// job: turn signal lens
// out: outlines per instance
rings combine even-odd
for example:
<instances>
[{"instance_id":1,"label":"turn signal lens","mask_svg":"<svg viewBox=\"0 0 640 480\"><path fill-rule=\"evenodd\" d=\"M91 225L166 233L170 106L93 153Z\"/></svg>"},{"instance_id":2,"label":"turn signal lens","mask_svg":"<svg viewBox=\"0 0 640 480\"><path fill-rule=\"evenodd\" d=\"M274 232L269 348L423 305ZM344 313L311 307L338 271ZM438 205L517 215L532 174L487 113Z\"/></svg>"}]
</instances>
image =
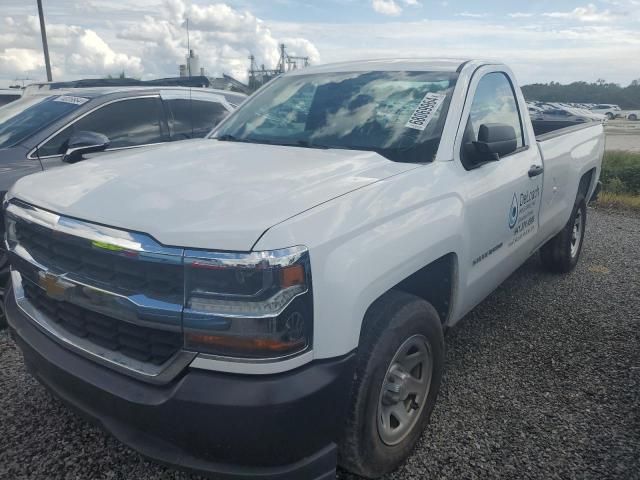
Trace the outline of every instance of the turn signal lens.
<instances>
[{"instance_id":1,"label":"turn signal lens","mask_svg":"<svg viewBox=\"0 0 640 480\"><path fill-rule=\"evenodd\" d=\"M282 268L280 271L281 283L281 287L285 288L298 285L303 285L305 281L304 276L304 269L302 265L293 265L293 266Z\"/></svg>"},{"instance_id":2,"label":"turn signal lens","mask_svg":"<svg viewBox=\"0 0 640 480\"><path fill-rule=\"evenodd\" d=\"M221 351L241 353L251 352L255 353L288 353L293 350L294 351L304 345L304 341L300 339L296 341L287 342L270 339L256 338L247 338L235 336L212 335L191 333L187 333L186 338L187 344L192 345L208 346L217 351Z\"/></svg>"}]
</instances>

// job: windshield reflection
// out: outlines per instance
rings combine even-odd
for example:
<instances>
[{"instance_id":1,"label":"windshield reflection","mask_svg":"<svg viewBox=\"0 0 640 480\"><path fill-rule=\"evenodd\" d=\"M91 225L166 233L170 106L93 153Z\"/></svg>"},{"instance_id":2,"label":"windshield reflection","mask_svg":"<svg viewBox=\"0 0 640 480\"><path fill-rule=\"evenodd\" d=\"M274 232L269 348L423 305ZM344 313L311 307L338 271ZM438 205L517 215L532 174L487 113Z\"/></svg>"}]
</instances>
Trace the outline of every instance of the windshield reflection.
<instances>
[{"instance_id":1,"label":"windshield reflection","mask_svg":"<svg viewBox=\"0 0 640 480\"><path fill-rule=\"evenodd\" d=\"M224 141L231 141L285 145L309 148L331 148L375 151L394 161L415 162L427 162L432 160L436 153L457 74L438 72L381 71L318 74L285 76L275 81L246 103L214 133L214 138ZM418 117L421 123L411 123Z\"/></svg>"}]
</instances>

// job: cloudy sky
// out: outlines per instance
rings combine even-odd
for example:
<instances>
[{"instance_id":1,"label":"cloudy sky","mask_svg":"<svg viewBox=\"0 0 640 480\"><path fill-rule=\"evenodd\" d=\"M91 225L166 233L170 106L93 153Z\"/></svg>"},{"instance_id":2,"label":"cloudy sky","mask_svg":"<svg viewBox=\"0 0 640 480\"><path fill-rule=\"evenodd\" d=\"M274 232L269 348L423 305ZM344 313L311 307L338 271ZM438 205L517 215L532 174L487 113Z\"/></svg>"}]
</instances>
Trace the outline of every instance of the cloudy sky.
<instances>
[{"instance_id":1,"label":"cloudy sky","mask_svg":"<svg viewBox=\"0 0 640 480\"><path fill-rule=\"evenodd\" d=\"M497 58L509 63L522 83L605 79L626 85L640 76L640 0L483 0L319 0L43 0L54 76L56 80L116 75L123 70L130 76L148 78L177 75L177 65L184 62L186 47L185 19L189 19L191 43L208 75L227 73L245 80L250 51L262 63L272 67L278 59L277 45L283 41L291 54L309 56L314 64L364 58L436 56ZM0 21L0 86L6 86L17 78L44 79L45 75L37 13L36 0L2 0L2 17Z\"/></svg>"}]
</instances>

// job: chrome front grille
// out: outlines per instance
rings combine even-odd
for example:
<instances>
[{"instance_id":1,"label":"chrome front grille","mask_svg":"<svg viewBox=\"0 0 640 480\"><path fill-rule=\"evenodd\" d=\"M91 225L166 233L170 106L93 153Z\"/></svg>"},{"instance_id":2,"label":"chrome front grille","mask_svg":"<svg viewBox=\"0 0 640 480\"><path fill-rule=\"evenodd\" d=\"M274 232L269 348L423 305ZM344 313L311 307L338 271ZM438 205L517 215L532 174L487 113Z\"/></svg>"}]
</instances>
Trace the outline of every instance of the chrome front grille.
<instances>
[{"instance_id":1,"label":"chrome front grille","mask_svg":"<svg viewBox=\"0 0 640 480\"><path fill-rule=\"evenodd\" d=\"M31 256L38 263L60 272L73 272L74 276L80 277L94 285L107 288L122 294L144 294L148 297L181 303L183 295L183 270L173 262L168 264L157 261L141 260L138 252L112 251L99 242L92 242L63 233L55 233L50 229L37 224L16 221L15 230L17 241Z\"/></svg>"},{"instance_id":2,"label":"chrome front grille","mask_svg":"<svg viewBox=\"0 0 640 480\"><path fill-rule=\"evenodd\" d=\"M85 309L64 301L58 301L51 298L39 287L26 280L23 284L25 298L37 309L47 314L52 321L71 334L86 339L95 344L114 352L119 352L123 355L144 362L149 362L155 365L161 365L173 357L182 348L182 336L180 332L170 332L139 326Z\"/></svg>"},{"instance_id":3,"label":"chrome front grille","mask_svg":"<svg viewBox=\"0 0 640 480\"><path fill-rule=\"evenodd\" d=\"M184 282L182 249L162 246L149 236L115 229L58 215L14 199L6 207L7 242L17 303L46 332L60 342L86 356L129 374L159 383L171 378L196 355L183 350L182 317Z\"/></svg>"}]
</instances>

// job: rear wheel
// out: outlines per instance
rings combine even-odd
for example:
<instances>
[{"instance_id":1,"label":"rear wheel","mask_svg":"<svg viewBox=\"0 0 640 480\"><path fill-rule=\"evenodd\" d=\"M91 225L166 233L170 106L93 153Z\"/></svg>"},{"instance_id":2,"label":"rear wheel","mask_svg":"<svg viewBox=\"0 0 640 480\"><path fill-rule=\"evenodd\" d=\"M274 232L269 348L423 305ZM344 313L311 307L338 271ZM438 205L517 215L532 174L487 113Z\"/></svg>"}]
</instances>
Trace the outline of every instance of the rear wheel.
<instances>
[{"instance_id":1,"label":"rear wheel","mask_svg":"<svg viewBox=\"0 0 640 480\"><path fill-rule=\"evenodd\" d=\"M629 120L632 121L637 121L638 119L637 115L635 114L630 114L628 117Z\"/></svg>"},{"instance_id":2,"label":"rear wheel","mask_svg":"<svg viewBox=\"0 0 640 480\"><path fill-rule=\"evenodd\" d=\"M584 198L579 198L574 206L571 216L569 220L561 232L554 237L541 248L540 253L542 262L546 269L553 272L564 273L571 271L578 262L582 247L585 232L586 222L586 204Z\"/></svg>"},{"instance_id":3,"label":"rear wheel","mask_svg":"<svg viewBox=\"0 0 640 480\"><path fill-rule=\"evenodd\" d=\"M399 291L391 291L373 304L367 313L360 341L356 371L352 391L351 406L339 453L339 462L345 469L369 478L376 478L397 468L408 457L427 423L435 403L441 380L444 362L444 341L440 320L434 308L427 302L415 296Z\"/></svg>"}]
</instances>

